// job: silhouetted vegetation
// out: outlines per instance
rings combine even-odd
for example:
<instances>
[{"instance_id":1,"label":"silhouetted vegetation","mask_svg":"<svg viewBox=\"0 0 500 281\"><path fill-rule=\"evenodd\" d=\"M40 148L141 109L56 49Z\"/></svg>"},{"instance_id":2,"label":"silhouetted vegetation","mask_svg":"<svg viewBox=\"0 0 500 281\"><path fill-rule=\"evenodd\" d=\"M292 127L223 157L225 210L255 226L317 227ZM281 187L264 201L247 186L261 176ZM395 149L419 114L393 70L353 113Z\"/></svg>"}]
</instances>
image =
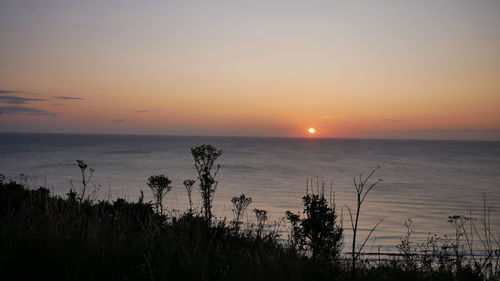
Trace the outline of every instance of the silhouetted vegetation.
<instances>
[{"instance_id":1,"label":"silhouetted vegetation","mask_svg":"<svg viewBox=\"0 0 500 281\"><path fill-rule=\"evenodd\" d=\"M148 178L148 180L147 184L150 188L153 194L155 208L157 213L162 214L163 214L163 200L166 195L172 188L171 184L172 182L167 176L163 175L153 175Z\"/></svg>"},{"instance_id":2,"label":"silhouetted vegetation","mask_svg":"<svg viewBox=\"0 0 500 281\"><path fill-rule=\"evenodd\" d=\"M286 212L286 216L292 225L291 244L303 252L310 250L313 259L323 259L329 262L338 262L340 253L342 246L343 230L336 222L337 216L332 202L328 202L325 197L324 184L320 187L318 186L316 192L312 189L303 197L304 211L305 218L301 218L299 214L294 214L289 211Z\"/></svg>"},{"instance_id":3,"label":"silhouetted vegetation","mask_svg":"<svg viewBox=\"0 0 500 281\"><path fill-rule=\"evenodd\" d=\"M267 211L262 209L257 209L256 207L253 211L256 216L257 226L257 231L256 233L257 237L261 237L263 232L268 218L267 215Z\"/></svg>"},{"instance_id":4,"label":"silhouetted vegetation","mask_svg":"<svg viewBox=\"0 0 500 281\"><path fill-rule=\"evenodd\" d=\"M252 201L252 199L248 197L247 197L243 194L242 194L238 197L233 197L231 200L232 203L234 208L233 207L233 212L235 216L235 222L234 220L235 228L238 229L240 224L240 220L242 217L248 206Z\"/></svg>"},{"instance_id":5,"label":"silhouetted vegetation","mask_svg":"<svg viewBox=\"0 0 500 281\"><path fill-rule=\"evenodd\" d=\"M88 168L88 166L83 160L76 160L78 167L80 168L82 180L82 185L79 196L77 193L77 196L81 203L85 198L87 187L91 180L94 172L95 170L92 168ZM88 175L86 174L87 170L87 167L89 173ZM71 181L71 185L73 185Z\"/></svg>"},{"instance_id":6,"label":"silhouetted vegetation","mask_svg":"<svg viewBox=\"0 0 500 281\"><path fill-rule=\"evenodd\" d=\"M185 179L187 180L184 180L183 184L185 187L187 192L189 203L189 211L190 215L193 211L192 196L192 188L195 182L196 181L189 179Z\"/></svg>"},{"instance_id":7,"label":"silhouetted vegetation","mask_svg":"<svg viewBox=\"0 0 500 281\"><path fill-rule=\"evenodd\" d=\"M212 216L212 205L213 195L215 192L217 186L217 182L215 179L221 165L216 166L214 171L214 164L218 157L222 155L223 151L216 149L214 146L205 144L191 149L191 152L194 159L196 169L198 174L198 178L200 182L200 189L202 197L203 203L203 213L206 220L211 220Z\"/></svg>"},{"instance_id":8,"label":"silhouetted vegetation","mask_svg":"<svg viewBox=\"0 0 500 281\"><path fill-rule=\"evenodd\" d=\"M484 200L483 213L480 218L457 216L451 216L447 219L457 231L454 237L430 236L426 243L413 243L411 221L406 222L407 232L397 247L400 252L387 259L374 259L364 255L362 249L365 242L359 247L353 242L353 255L342 255L343 239L343 228L338 224L333 198L326 199L324 184L313 187L308 184L303 200L304 209L302 214L286 213L292 228L289 242L280 240L278 232L267 224L267 210L254 209L256 224L243 225L241 218L252 200L243 194L232 199L235 215L234 223L226 224L225 220L213 219L211 204L217 183L214 179L219 168L212 170L215 160L223 153L212 146L201 146L192 150L200 182L201 196L203 201L202 212L193 211L191 199L186 213L174 216L163 205L164 196L172 187L172 181L164 175L152 176L146 181L153 194L154 202L145 202L142 190L138 202L132 202L119 198L114 201L96 200L86 196L86 185L91 178L86 174L87 165L82 161L78 161L84 184L80 194L71 189L65 197L53 196L47 188L30 189L16 182L5 182L5 177L0 174L0 279L6 280L248 280L384 280L500 280L500 243L489 221L489 208ZM360 208L367 194L379 181L365 186L374 172L367 177L354 182L358 196L356 214L351 220L355 232ZM185 180L184 185L190 197L194 180ZM477 245L482 249L481 254L476 251Z\"/></svg>"},{"instance_id":9,"label":"silhouetted vegetation","mask_svg":"<svg viewBox=\"0 0 500 281\"><path fill-rule=\"evenodd\" d=\"M382 181L381 178L367 186L368 181L374 174L379 167L376 167L364 180L360 174L359 179L353 178L353 183L356 193L356 211L354 217L353 216L351 209L347 206L348 211L352 229L353 233L352 246L352 250L351 254L352 258L351 272L352 280L356 279L357 270L356 272L357 261L361 254L363 249L374 230L377 228L381 221L380 221L373 227L364 241L358 249L356 249L358 224L359 222L361 208L366 198L369 193L376 185Z\"/></svg>"}]
</instances>

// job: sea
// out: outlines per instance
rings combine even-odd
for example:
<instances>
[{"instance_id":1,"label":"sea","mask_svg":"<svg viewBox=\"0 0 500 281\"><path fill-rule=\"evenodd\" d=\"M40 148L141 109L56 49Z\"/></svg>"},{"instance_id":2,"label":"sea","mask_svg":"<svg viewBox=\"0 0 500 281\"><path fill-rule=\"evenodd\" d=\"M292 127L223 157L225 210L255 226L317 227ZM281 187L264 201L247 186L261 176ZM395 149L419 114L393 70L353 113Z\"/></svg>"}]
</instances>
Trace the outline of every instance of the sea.
<instances>
[{"instance_id":1,"label":"sea","mask_svg":"<svg viewBox=\"0 0 500 281\"><path fill-rule=\"evenodd\" d=\"M336 208L338 224L344 227L346 244L351 238L352 232L348 209L356 210L355 180L364 179L376 168L367 185L382 179L368 194L361 208L358 233L363 241L374 225L381 221L365 245L365 252L397 252L397 246L407 233L407 223L411 220L411 238L414 244L425 242L431 234L454 236L455 230L449 220L449 216L475 217L478 225L485 206L494 234L500 232L500 142L471 141L394 140L238 137L63 134L0 133L0 171L7 180L21 181L29 188L47 187L55 195L65 196L71 188L77 190L81 189L81 173L76 160L82 160L94 170L87 193L98 199L115 200L119 197L137 201L142 190L146 201L152 200L151 192L146 184L150 175L166 174L172 181L173 188L167 195L165 205L171 215L181 214L189 208L186 190L182 183L186 179L198 180L190 148L209 143L224 151L216 163L221 166L216 179L218 183L213 202L215 215L220 219L232 220L234 216L231 199L242 194L253 199L242 220L249 225L256 222L253 208L268 210L269 228L277 229L285 240L290 227L284 217L287 210L301 214L303 207L302 198L306 192L324 192ZM194 189L193 194L194 208L200 210L201 202L198 189Z\"/></svg>"}]
</instances>

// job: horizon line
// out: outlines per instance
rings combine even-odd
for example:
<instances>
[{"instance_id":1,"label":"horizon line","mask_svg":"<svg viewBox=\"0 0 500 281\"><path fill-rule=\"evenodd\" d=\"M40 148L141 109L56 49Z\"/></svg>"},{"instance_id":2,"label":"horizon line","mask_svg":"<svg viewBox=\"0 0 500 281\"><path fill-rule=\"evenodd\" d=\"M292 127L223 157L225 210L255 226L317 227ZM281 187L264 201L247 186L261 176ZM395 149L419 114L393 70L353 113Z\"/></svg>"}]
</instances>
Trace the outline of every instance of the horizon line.
<instances>
[{"instance_id":1,"label":"horizon line","mask_svg":"<svg viewBox=\"0 0 500 281\"><path fill-rule=\"evenodd\" d=\"M473 142L500 142L500 140L476 139L464 139L442 138L437 139L429 138L392 138L382 137L378 138L374 137L317 137L313 136L297 137L263 136L239 135L197 135L187 134L183 135L179 134L161 134L139 133L99 133L101 132L91 133L87 132L81 133L59 132L29 132L25 131L21 132L11 131L0 131L0 134L14 134L53 135L87 135L110 136L141 136L164 137L202 137L225 138L248 138L271 139L296 139L319 140L376 140L399 141L438 141Z\"/></svg>"}]
</instances>

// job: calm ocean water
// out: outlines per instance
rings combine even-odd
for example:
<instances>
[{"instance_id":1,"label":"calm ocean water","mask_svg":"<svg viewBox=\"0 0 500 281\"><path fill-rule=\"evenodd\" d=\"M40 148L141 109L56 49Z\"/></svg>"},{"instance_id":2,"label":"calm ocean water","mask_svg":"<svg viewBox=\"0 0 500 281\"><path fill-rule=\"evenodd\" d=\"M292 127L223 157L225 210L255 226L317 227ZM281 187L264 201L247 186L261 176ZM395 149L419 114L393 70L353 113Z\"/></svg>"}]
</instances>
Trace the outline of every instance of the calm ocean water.
<instances>
[{"instance_id":1,"label":"calm ocean water","mask_svg":"<svg viewBox=\"0 0 500 281\"><path fill-rule=\"evenodd\" d=\"M63 195L69 191L71 179L78 188L80 173L75 160L81 159L96 169L91 184L98 188L99 197L103 198L109 195L113 198L124 196L131 200L137 200L140 190L144 190L147 199L151 197L145 182L150 175L161 173L167 174L173 181L174 188L167 196L167 207L183 211L187 209L187 200L182 181L188 178L197 179L189 148L202 144L212 144L224 151L219 161L221 168L218 177L219 183L214 202L216 216L232 218L231 198L242 193L254 199L248 210L255 208L266 209L273 220L279 220L287 210L297 211L301 209L301 201L308 178L333 184L333 190L338 213L343 213L347 241L350 233L345 205L354 206L355 195L353 191L352 178L361 174L366 175L377 166L381 166L373 179L384 179L369 196L362 210L360 224L364 234L380 219L384 220L375 233L370 245L393 249L405 232L404 222L409 218L413 219L415 238L422 239L430 233L447 234L453 231L446 218L451 215L468 215L469 209L477 216L482 205L483 192L492 206L491 222L500 231L500 142L324 139L293 139L271 138L155 136L24 134L1 133L0 138L0 171L9 179L18 180L21 173L29 175L28 184L32 186L46 185L53 193ZM199 196L195 192L195 203L200 206ZM247 212L249 222L253 219L253 212Z\"/></svg>"}]
</instances>

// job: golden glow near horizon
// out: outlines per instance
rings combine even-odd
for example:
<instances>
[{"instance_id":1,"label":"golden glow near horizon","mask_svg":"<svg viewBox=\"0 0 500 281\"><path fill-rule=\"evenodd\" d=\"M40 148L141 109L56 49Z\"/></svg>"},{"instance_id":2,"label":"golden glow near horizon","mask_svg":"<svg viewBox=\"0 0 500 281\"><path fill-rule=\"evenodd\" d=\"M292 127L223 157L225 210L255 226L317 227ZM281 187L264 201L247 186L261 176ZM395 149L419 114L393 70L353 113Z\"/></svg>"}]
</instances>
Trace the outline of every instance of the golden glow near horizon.
<instances>
[{"instance_id":1,"label":"golden glow near horizon","mask_svg":"<svg viewBox=\"0 0 500 281\"><path fill-rule=\"evenodd\" d=\"M312 128L310 128L307 130L309 134L313 135L314 133L315 135L316 131L315 129L311 127Z\"/></svg>"},{"instance_id":2,"label":"golden glow near horizon","mask_svg":"<svg viewBox=\"0 0 500 281\"><path fill-rule=\"evenodd\" d=\"M146 2L126 0L105 2L95 0L81 1L43 0L29 2L7 0L0 2L0 35L3 41L0 56L0 131L26 131L76 133L124 133L190 135L229 135L303 137L310 124L321 128L321 137L414 138L500 139L500 32L500 1L477 1L455 0L413 2L389 0L367 2L278 0L272 1L150 1Z\"/></svg>"}]
</instances>

